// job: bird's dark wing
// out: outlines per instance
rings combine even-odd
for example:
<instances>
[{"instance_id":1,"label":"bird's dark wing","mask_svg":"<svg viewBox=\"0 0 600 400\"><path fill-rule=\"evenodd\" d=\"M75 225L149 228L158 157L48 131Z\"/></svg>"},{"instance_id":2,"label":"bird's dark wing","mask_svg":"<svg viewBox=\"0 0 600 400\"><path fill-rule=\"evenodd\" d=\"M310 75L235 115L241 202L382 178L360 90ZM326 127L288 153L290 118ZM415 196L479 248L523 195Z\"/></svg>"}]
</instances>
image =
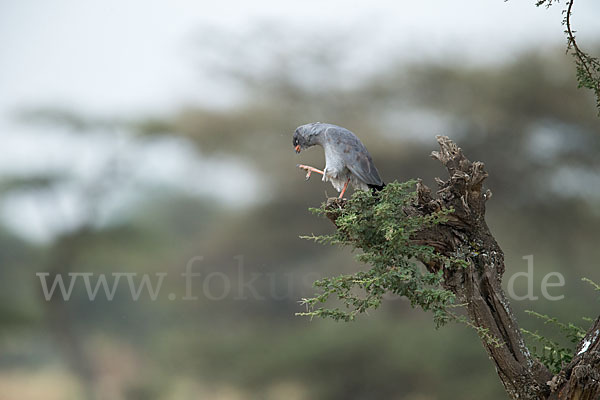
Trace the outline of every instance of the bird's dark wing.
<instances>
[{"instance_id":1,"label":"bird's dark wing","mask_svg":"<svg viewBox=\"0 0 600 400\"><path fill-rule=\"evenodd\" d=\"M368 185L378 186L382 186L383 183L375 166L369 154L361 152L355 156L353 160L346 160L346 165L349 170L361 180Z\"/></svg>"},{"instance_id":2,"label":"bird's dark wing","mask_svg":"<svg viewBox=\"0 0 600 400\"><path fill-rule=\"evenodd\" d=\"M351 132L344 128L337 127L334 129L327 129L328 140L335 146L336 152L342 159L348 169L362 181L368 185L380 186L384 185L371 157L366 148L358 138Z\"/></svg>"}]
</instances>

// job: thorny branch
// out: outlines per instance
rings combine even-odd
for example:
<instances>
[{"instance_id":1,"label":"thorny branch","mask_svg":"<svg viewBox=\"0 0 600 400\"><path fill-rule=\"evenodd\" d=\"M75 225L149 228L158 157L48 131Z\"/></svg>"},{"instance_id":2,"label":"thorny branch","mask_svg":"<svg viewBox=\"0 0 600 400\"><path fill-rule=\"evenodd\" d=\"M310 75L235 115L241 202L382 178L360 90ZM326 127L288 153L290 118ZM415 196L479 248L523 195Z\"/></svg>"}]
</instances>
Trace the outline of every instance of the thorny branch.
<instances>
[{"instance_id":1,"label":"thorny branch","mask_svg":"<svg viewBox=\"0 0 600 400\"><path fill-rule=\"evenodd\" d=\"M459 148L449 137L437 136L440 151L432 152L432 157L443 164L449 175L448 180L436 179L439 187L435 193L420 181L417 186L417 202L403 211L408 214L426 216L443 209L454 209L448 220L418 233L414 239L435 249L440 255L464 258L467 267L450 269L431 260L421 260L430 272L444 271L444 288L453 292L459 302L466 304L468 318L475 327L482 328L492 336L499 339L501 345L494 344L482 337L482 343L495 366L499 377L510 397L516 399L598 400L600 393L600 317L577 347L577 352L572 361L555 376L541 363L531 355L524 342L522 334L501 285L502 276L505 270L504 254L487 226L485 219L485 204L491 197L491 192L484 189L483 184L488 175L482 162L470 162ZM345 202L337 199L329 204L332 212L328 215L335 225L336 210L344 208Z\"/></svg>"}]
</instances>

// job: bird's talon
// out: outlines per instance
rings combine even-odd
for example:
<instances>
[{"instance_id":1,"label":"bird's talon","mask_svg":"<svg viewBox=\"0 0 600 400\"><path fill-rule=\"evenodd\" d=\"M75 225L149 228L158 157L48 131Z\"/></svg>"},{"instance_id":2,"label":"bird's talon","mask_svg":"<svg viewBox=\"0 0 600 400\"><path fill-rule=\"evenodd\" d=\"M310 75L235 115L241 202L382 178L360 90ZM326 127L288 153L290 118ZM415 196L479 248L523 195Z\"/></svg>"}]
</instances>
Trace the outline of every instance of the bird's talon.
<instances>
[{"instance_id":1,"label":"bird's talon","mask_svg":"<svg viewBox=\"0 0 600 400\"><path fill-rule=\"evenodd\" d=\"M323 174L323 171L321 171L313 167L301 164L297 164L298 169L299 168L307 171L306 180L308 180L313 172L317 172L318 173Z\"/></svg>"}]
</instances>

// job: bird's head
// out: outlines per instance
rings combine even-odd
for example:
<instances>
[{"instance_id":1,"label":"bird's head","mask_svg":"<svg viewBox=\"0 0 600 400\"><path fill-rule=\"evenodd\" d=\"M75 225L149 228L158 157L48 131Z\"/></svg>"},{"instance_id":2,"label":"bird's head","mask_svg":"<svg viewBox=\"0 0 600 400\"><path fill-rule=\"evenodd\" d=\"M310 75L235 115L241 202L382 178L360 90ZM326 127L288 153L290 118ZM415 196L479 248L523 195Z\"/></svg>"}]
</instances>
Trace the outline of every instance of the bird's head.
<instances>
[{"instance_id":1,"label":"bird's head","mask_svg":"<svg viewBox=\"0 0 600 400\"><path fill-rule=\"evenodd\" d=\"M299 153L303 150L315 145L318 144L318 138L321 132L320 125L322 124L317 122L318 123L312 123L300 126L295 130L292 143L296 152Z\"/></svg>"}]
</instances>

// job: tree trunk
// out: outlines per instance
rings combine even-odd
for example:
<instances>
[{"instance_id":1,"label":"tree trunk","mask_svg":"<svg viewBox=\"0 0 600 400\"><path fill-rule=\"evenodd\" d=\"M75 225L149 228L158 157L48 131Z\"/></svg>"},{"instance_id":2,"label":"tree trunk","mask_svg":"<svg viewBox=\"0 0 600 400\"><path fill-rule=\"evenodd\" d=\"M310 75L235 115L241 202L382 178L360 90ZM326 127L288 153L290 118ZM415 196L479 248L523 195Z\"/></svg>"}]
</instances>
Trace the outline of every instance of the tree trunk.
<instances>
[{"instance_id":1,"label":"tree trunk","mask_svg":"<svg viewBox=\"0 0 600 400\"><path fill-rule=\"evenodd\" d=\"M432 152L432 157L440 161L449 173L449 180L436 179L439 187L435 195L420 180L417 186L417 203L403 210L410 215L426 215L441 209L454 209L448 221L418 233L413 239L419 243L431 246L442 255L464 259L468 267L448 269L433 262L422 261L431 272L444 271L444 286L455 294L459 302L466 304L468 316L475 326L483 329L482 343L496 367L497 372L508 394L514 399L582 399L597 400L600 393L600 319L595 324L579 346L573 361L554 377L548 369L532 356L525 345L523 337L505 294L501 286L501 280L505 269L503 252L490 232L485 220L485 204L491 197L491 192L483 190L483 181L488 176L481 162L470 162L463 154L461 149L447 137L438 136L437 140L441 148L439 152ZM499 340L499 345L488 338L493 337ZM336 201L336 207L343 206L343 202Z\"/></svg>"}]
</instances>

